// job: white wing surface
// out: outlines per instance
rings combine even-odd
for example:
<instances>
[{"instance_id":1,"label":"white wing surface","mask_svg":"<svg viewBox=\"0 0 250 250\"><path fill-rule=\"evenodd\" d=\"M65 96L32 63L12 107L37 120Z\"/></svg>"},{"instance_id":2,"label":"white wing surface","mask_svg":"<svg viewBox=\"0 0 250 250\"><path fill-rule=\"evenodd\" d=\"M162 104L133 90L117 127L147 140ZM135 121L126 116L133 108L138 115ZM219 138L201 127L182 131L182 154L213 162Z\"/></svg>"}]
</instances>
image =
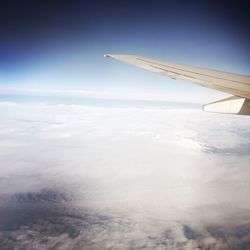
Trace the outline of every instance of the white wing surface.
<instances>
[{"instance_id":1,"label":"white wing surface","mask_svg":"<svg viewBox=\"0 0 250 250\"><path fill-rule=\"evenodd\" d=\"M232 97L208 104L204 106L204 111L223 113L250 115L250 76L246 76L237 74L224 72L185 65L168 62L164 61L156 60L144 57L132 55L114 55L108 54L104 57L110 57L139 67L162 75L167 76L173 79L189 81L190 82L206 87L225 92L234 95Z\"/></svg>"}]
</instances>

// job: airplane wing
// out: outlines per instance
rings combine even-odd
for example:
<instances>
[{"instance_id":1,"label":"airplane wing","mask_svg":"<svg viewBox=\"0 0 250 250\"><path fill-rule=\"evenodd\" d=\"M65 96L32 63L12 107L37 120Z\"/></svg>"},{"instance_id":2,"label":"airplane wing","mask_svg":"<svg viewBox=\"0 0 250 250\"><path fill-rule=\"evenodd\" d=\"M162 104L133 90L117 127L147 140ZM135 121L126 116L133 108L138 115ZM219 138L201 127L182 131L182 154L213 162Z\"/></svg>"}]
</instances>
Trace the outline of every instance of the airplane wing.
<instances>
[{"instance_id":1,"label":"airplane wing","mask_svg":"<svg viewBox=\"0 0 250 250\"><path fill-rule=\"evenodd\" d=\"M199 85L228 93L233 95L232 97L228 98L204 105L203 109L210 112L225 113L233 114L250 115L250 76L246 76L237 74L224 72L185 65L162 61L134 55L118 55L108 54L104 57L110 57L139 67L162 75L167 76L173 79L182 80L188 81Z\"/></svg>"}]
</instances>

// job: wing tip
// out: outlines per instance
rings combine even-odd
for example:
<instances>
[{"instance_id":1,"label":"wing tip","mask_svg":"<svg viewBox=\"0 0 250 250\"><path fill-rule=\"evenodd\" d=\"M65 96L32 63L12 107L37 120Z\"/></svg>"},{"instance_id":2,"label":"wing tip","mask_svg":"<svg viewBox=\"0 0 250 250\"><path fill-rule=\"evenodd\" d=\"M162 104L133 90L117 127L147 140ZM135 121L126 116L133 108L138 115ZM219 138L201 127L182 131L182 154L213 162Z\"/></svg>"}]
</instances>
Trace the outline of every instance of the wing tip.
<instances>
[{"instance_id":1,"label":"wing tip","mask_svg":"<svg viewBox=\"0 0 250 250\"><path fill-rule=\"evenodd\" d=\"M110 58L118 60L120 59L120 55L114 54L104 54L105 59L106 58Z\"/></svg>"},{"instance_id":2,"label":"wing tip","mask_svg":"<svg viewBox=\"0 0 250 250\"><path fill-rule=\"evenodd\" d=\"M104 57L107 58L112 57L111 54L104 54Z\"/></svg>"},{"instance_id":3,"label":"wing tip","mask_svg":"<svg viewBox=\"0 0 250 250\"><path fill-rule=\"evenodd\" d=\"M121 59L122 59L130 57L137 57L135 55L125 54L104 54L105 59L106 58Z\"/></svg>"}]
</instances>

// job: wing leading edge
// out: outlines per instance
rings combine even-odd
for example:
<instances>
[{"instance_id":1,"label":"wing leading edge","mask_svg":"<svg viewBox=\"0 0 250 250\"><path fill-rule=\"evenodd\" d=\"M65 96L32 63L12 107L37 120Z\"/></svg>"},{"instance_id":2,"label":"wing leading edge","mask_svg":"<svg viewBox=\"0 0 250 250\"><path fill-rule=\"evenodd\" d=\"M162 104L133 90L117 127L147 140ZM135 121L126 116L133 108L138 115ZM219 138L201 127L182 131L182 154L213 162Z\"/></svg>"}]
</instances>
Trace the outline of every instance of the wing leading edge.
<instances>
[{"instance_id":1,"label":"wing leading edge","mask_svg":"<svg viewBox=\"0 0 250 250\"><path fill-rule=\"evenodd\" d=\"M104 57L110 57L139 67L174 79L188 81L199 85L228 93L233 95L232 97L228 98L204 105L204 110L210 112L225 113L246 115L250 115L250 76L245 76L237 74L205 69L202 68L162 61L152 59L144 57L132 55L112 55L108 54Z\"/></svg>"}]
</instances>

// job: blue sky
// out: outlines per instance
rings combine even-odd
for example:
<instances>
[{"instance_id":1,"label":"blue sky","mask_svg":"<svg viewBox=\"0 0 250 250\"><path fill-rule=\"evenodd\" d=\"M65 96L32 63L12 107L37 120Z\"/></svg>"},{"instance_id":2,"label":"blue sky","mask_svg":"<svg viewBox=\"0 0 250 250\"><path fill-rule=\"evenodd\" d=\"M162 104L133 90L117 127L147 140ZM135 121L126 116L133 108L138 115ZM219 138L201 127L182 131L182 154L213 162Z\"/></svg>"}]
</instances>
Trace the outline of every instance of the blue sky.
<instances>
[{"instance_id":1,"label":"blue sky","mask_svg":"<svg viewBox=\"0 0 250 250\"><path fill-rule=\"evenodd\" d=\"M104 53L119 53L136 54L159 59L214 69L245 74L250 74L249 45L249 36L244 28L248 21L241 12L233 15L233 6L227 8L223 5L191 2L175 3L171 1L157 1L153 4L146 1L143 5L129 1L125 3L109 1L105 4L98 1L82 3L74 1L71 3L46 5L41 11L35 4L27 3L22 6L11 26L7 22L2 35L5 39L0 43L0 93L7 94L11 91L24 93L26 89L32 89L37 92L41 90L86 90L112 92L114 97L120 93L139 93L146 96L151 93L157 97L157 93L161 94L160 99L180 100L201 102L210 100L225 95L216 91L204 89L200 87L173 80L123 64L103 58ZM17 20L24 15L29 16L24 20ZM237 24L240 15L242 19L241 26ZM36 16L33 22L34 14L30 13L34 8Z\"/></svg>"}]
</instances>

